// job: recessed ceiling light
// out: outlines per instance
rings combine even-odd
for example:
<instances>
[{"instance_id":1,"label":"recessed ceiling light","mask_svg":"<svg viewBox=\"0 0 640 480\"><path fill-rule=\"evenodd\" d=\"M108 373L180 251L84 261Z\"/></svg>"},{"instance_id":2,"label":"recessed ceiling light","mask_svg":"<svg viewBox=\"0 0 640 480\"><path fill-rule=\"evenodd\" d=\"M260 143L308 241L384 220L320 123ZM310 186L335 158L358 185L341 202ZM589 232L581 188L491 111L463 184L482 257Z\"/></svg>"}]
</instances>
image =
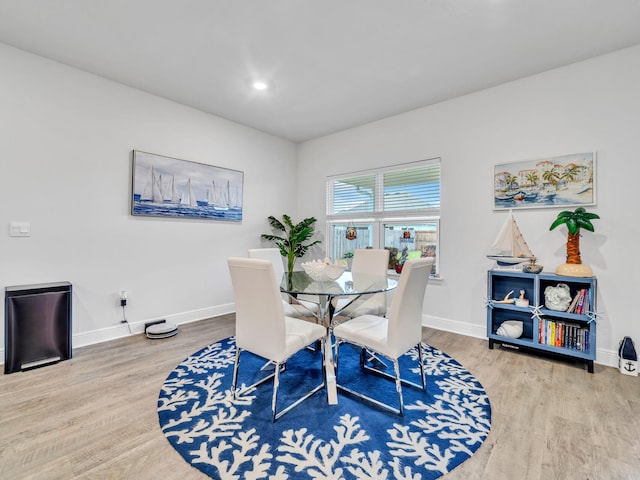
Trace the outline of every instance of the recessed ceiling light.
<instances>
[{"instance_id":1,"label":"recessed ceiling light","mask_svg":"<svg viewBox=\"0 0 640 480\"><path fill-rule=\"evenodd\" d=\"M254 81L252 85L255 90L262 91L268 89L268 85L266 82L262 81Z\"/></svg>"}]
</instances>

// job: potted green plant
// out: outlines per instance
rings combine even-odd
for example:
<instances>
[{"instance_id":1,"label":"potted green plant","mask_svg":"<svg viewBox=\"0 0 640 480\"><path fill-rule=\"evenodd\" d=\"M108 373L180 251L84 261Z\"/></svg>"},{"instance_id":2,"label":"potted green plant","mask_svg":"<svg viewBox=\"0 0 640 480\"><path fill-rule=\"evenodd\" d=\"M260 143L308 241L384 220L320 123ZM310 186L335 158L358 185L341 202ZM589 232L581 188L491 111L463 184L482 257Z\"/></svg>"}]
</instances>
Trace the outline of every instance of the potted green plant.
<instances>
[{"instance_id":1,"label":"potted green plant","mask_svg":"<svg viewBox=\"0 0 640 480\"><path fill-rule=\"evenodd\" d=\"M580 277L589 277L593 276L592 269L587 265L582 264L580 252L580 230L585 229L594 233L594 227L590 220L601 218L596 214L587 212L584 207L578 207L573 212L569 211L563 211L558 214L556 219L550 227L550 231L561 225L566 225L568 230L568 237L566 245L566 263L557 267L556 274L560 275Z\"/></svg>"},{"instance_id":2,"label":"potted green plant","mask_svg":"<svg viewBox=\"0 0 640 480\"><path fill-rule=\"evenodd\" d=\"M277 231L283 232L283 236L271 234L262 234L261 238L274 242L279 249L282 256L287 259L287 273L292 274L295 264L295 259L301 257L313 246L322 242L318 240L305 244L314 234L314 225L316 218L312 217L306 218L296 224L293 223L289 215L284 214L281 221L273 216L269 216L268 220L272 228Z\"/></svg>"}]
</instances>

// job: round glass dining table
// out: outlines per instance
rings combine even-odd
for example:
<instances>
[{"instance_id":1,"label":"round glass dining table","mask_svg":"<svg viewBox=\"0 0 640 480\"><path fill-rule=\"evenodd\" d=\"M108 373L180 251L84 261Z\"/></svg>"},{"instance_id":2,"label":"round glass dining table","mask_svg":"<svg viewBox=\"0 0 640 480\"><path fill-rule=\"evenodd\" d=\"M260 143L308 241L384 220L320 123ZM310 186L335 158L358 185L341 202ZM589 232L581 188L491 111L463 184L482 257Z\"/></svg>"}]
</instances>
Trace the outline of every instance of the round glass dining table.
<instances>
[{"instance_id":1,"label":"round glass dining table","mask_svg":"<svg viewBox=\"0 0 640 480\"><path fill-rule=\"evenodd\" d=\"M397 280L390 278L346 271L336 280L328 281L314 281L305 271L295 271L290 274L285 272L280 287L281 291L288 294L294 298L299 295L310 295L318 297L319 307L317 316L319 321L327 328L327 339L325 346L326 364L325 368L328 400L329 404L337 404L337 394L335 372L333 361L331 335L330 329L332 318L360 298L391 290L397 287ZM349 301L340 311L333 311L332 302L333 297L349 297Z\"/></svg>"}]
</instances>

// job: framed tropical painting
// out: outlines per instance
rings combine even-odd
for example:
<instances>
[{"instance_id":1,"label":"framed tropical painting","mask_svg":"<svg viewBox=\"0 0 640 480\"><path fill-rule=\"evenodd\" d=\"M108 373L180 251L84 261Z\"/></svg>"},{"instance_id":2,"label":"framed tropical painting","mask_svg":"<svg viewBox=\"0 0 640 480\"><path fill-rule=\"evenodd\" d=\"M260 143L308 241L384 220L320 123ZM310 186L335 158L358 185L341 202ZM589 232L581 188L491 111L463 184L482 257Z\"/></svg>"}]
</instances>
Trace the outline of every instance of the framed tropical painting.
<instances>
[{"instance_id":1,"label":"framed tropical painting","mask_svg":"<svg viewBox=\"0 0 640 480\"><path fill-rule=\"evenodd\" d=\"M131 209L132 215L167 217L179 217L235 221L241 221L243 210L243 172L180 159L133 150Z\"/></svg>"},{"instance_id":2,"label":"framed tropical painting","mask_svg":"<svg viewBox=\"0 0 640 480\"><path fill-rule=\"evenodd\" d=\"M579 206L596 205L596 152L586 152L552 157L498 164L494 166L493 176L494 186L494 210L509 209L534 208Z\"/></svg>"}]
</instances>

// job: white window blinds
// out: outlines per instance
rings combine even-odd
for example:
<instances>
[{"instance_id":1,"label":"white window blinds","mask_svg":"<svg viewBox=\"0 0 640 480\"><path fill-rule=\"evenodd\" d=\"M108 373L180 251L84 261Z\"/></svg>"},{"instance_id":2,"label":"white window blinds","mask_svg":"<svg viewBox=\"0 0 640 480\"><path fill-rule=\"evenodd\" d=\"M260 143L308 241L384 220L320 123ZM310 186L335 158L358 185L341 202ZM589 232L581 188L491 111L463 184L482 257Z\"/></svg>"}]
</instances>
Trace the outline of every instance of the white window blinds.
<instances>
[{"instance_id":1,"label":"white window blinds","mask_svg":"<svg viewBox=\"0 0 640 480\"><path fill-rule=\"evenodd\" d=\"M419 213L437 214L440 208L440 163L437 159L412 164L396 166L391 168L349 175L329 177L327 183L327 214L331 216L353 215L357 214L395 212L406 212L411 215Z\"/></svg>"}]
</instances>

